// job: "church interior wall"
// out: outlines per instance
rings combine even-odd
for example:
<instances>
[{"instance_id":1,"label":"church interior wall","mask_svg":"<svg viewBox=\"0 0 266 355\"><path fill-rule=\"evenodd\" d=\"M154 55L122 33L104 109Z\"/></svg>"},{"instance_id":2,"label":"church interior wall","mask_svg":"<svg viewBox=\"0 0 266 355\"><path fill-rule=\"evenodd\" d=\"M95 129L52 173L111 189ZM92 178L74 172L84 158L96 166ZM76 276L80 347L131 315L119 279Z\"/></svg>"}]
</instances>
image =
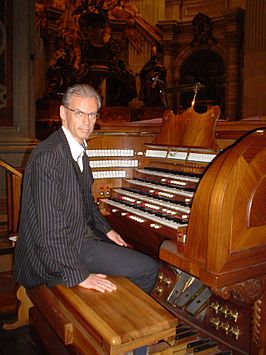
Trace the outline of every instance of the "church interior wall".
<instances>
[{"instance_id":1,"label":"church interior wall","mask_svg":"<svg viewBox=\"0 0 266 355\"><path fill-rule=\"evenodd\" d=\"M245 24L245 29L244 45L239 53L241 57L240 79L241 87L238 94L242 101L239 108L240 117L230 117L230 120L249 117L265 117L265 70L263 66L265 55L265 41L261 34L265 32L265 6L262 0L217 0L213 1L209 0L202 1L190 0L183 1L175 0L160 0L156 1L136 0L134 3L140 16L157 29L163 29L163 42L164 46L163 63L167 70L167 79L171 88L178 80L179 70L182 58L184 59L192 51L188 44L192 34L188 29L192 27L192 21L195 15L200 12L204 13L216 23L213 33L214 37L222 36L219 27L221 22L220 18L233 12L238 8L243 10L247 8L249 16L245 15L251 22ZM13 116L12 126L6 127L0 124L0 158L5 158L16 165L21 165L25 161L24 156L36 143L36 101L44 96L48 53L44 40L40 36L40 27L38 23L38 11L44 11L43 7L35 6L47 3L50 8L58 8L53 14L61 11L69 2L36 0L30 0L26 2L22 0L14 0L13 5L14 20L13 25ZM148 36L143 36L141 44L141 50L137 49L129 39L124 40L126 50L120 52L123 59L127 60L130 70L135 74L137 85L137 90L140 90L139 74L145 63L150 59L153 45ZM227 61L229 49L221 43L214 49ZM6 140L14 142L13 147L17 147L17 154L10 155L6 153ZM261 15L260 20L261 27L258 32L258 26L250 29L252 19L259 11ZM133 102L137 110L142 104L136 98ZM114 19L115 26L122 26L122 19ZM251 47L249 43L258 43L257 47ZM228 31L230 31L230 20L227 24ZM180 37L180 29L184 32ZM115 34L119 36L119 31ZM141 31L137 31L138 36ZM103 86L104 91L107 86ZM236 65L233 61L232 66Z\"/></svg>"}]
</instances>

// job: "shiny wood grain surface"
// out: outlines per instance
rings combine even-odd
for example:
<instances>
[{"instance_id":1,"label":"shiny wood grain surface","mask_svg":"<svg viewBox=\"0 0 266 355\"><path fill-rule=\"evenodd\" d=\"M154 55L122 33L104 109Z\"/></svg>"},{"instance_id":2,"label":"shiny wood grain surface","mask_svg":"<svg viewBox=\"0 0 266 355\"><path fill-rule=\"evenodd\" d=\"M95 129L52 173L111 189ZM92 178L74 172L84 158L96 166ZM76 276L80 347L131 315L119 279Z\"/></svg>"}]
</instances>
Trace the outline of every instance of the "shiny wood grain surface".
<instances>
[{"instance_id":1,"label":"shiny wood grain surface","mask_svg":"<svg viewBox=\"0 0 266 355\"><path fill-rule=\"evenodd\" d=\"M89 344L97 349L102 346L111 353L118 353L131 350L143 345L150 344L162 339L173 341L175 333L175 329L178 322L175 316L163 307L151 297L141 290L131 282L125 278L121 277L109 277L117 286L117 290L111 293L100 293L94 290L90 290L77 286L70 288L60 285L54 287L50 289L45 286L41 286L32 290L28 290L28 295L32 301L56 332L64 343L68 344L82 352ZM95 341L95 345L91 344Z\"/></svg>"}]
</instances>

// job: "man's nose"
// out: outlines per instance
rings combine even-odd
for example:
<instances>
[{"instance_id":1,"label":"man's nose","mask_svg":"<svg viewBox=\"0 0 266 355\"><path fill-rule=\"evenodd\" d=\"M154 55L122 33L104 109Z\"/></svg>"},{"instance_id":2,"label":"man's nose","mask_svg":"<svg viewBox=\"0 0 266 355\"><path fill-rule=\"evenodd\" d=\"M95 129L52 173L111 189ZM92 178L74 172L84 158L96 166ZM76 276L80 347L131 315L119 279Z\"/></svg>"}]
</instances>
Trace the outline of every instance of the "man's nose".
<instances>
[{"instance_id":1,"label":"man's nose","mask_svg":"<svg viewBox=\"0 0 266 355\"><path fill-rule=\"evenodd\" d=\"M82 123L88 125L89 127L92 123L92 120L90 119L88 115L84 114L83 117Z\"/></svg>"}]
</instances>

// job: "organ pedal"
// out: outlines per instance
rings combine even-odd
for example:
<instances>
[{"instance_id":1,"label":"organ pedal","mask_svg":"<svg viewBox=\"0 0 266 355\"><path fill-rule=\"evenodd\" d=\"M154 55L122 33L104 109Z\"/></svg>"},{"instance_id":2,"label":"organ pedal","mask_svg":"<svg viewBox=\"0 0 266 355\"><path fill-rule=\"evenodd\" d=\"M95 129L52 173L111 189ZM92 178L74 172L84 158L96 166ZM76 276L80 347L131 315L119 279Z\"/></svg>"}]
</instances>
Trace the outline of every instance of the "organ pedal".
<instances>
[{"instance_id":1,"label":"organ pedal","mask_svg":"<svg viewBox=\"0 0 266 355\"><path fill-rule=\"evenodd\" d=\"M210 338L207 337L203 338L199 335L197 331L190 326L180 322L176 329L176 335L174 344L172 346L167 343L163 341L157 344L148 347L147 355L186 355L191 354L208 355L231 355L233 351L229 350L221 350L218 343Z\"/></svg>"}]
</instances>

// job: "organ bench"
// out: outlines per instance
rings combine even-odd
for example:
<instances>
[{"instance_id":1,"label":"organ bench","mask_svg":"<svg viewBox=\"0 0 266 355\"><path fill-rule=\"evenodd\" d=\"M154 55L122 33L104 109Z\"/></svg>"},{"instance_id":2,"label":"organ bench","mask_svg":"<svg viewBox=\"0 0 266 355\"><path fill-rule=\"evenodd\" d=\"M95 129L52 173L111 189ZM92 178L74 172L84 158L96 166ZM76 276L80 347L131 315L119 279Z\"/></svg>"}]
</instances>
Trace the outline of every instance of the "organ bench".
<instances>
[{"instance_id":1,"label":"organ bench","mask_svg":"<svg viewBox=\"0 0 266 355\"><path fill-rule=\"evenodd\" d=\"M50 288L43 286L26 291L34 306L30 311L30 327L49 353L56 354L100 354L122 354L145 345L154 344L161 340L167 341L170 345L174 343L176 331L177 321L176 317L127 279L123 277L109 277L117 286L117 290L111 293L102 293L77 286L70 288L60 285Z\"/></svg>"}]
</instances>

